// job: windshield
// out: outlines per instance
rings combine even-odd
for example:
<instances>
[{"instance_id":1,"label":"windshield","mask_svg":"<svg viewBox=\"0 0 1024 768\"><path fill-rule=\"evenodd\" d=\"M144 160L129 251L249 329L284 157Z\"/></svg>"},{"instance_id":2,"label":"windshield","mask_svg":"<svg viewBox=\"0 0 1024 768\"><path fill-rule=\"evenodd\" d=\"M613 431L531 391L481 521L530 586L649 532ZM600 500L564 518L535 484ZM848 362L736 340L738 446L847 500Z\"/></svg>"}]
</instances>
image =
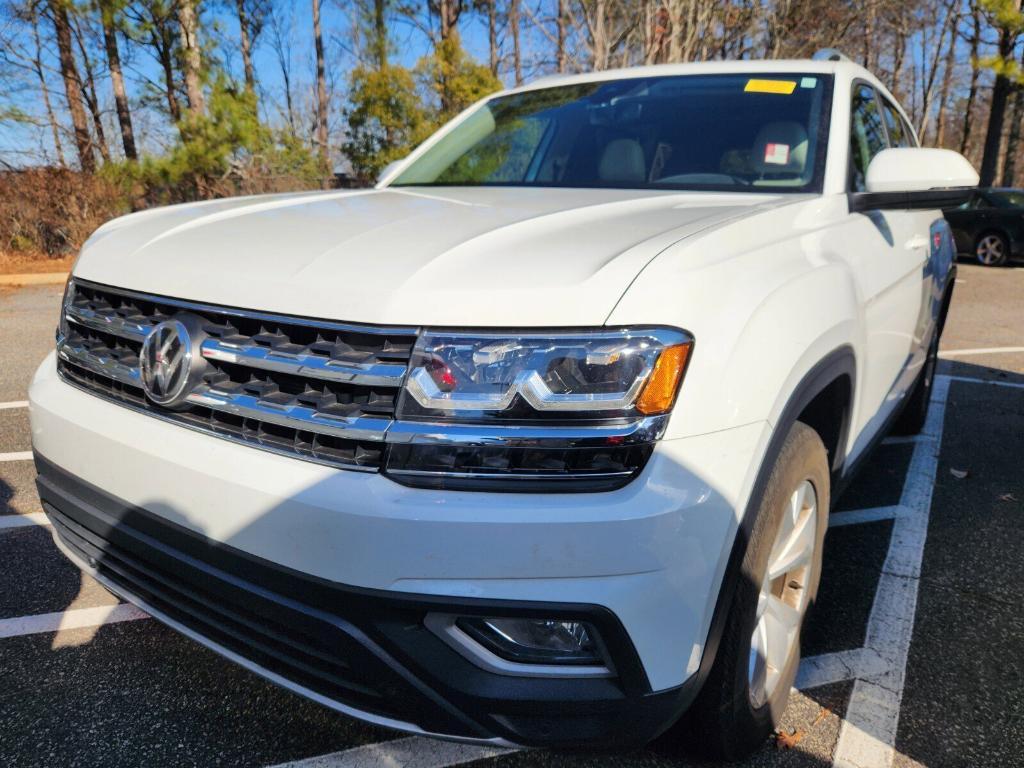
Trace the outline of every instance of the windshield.
<instances>
[{"instance_id":1,"label":"windshield","mask_svg":"<svg viewBox=\"0 0 1024 768\"><path fill-rule=\"evenodd\" d=\"M820 74L727 74L649 77L584 83L535 90L495 98L485 103L420 156L393 181L391 186L524 186L815 192L821 189L833 78Z\"/></svg>"}]
</instances>

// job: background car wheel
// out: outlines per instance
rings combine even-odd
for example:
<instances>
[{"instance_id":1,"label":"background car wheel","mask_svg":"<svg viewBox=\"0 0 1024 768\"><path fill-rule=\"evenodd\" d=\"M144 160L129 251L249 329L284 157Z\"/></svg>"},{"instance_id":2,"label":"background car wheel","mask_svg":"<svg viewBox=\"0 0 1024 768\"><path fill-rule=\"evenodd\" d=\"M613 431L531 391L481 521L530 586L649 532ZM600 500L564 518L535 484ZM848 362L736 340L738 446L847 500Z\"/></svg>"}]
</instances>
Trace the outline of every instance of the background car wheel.
<instances>
[{"instance_id":1,"label":"background car wheel","mask_svg":"<svg viewBox=\"0 0 1024 768\"><path fill-rule=\"evenodd\" d=\"M903 410L893 426L892 433L896 435L918 435L924 427L927 416L938 358L939 337L937 332L930 345L923 369L913 389Z\"/></svg>"},{"instance_id":2,"label":"background car wheel","mask_svg":"<svg viewBox=\"0 0 1024 768\"><path fill-rule=\"evenodd\" d=\"M1007 262L1009 254L1009 245L1007 240L1002 234L995 232L987 232L978 237L975 247L976 260L981 264L987 266L1002 266Z\"/></svg>"},{"instance_id":3,"label":"background car wheel","mask_svg":"<svg viewBox=\"0 0 1024 768\"><path fill-rule=\"evenodd\" d=\"M714 665L688 717L694 746L714 759L737 760L757 749L773 731L786 705L800 659L800 633L805 615L815 599L821 572L822 551L830 499L830 477L826 449L815 430L796 422L787 437L765 488L741 568L741 577L734 596Z\"/></svg>"}]
</instances>

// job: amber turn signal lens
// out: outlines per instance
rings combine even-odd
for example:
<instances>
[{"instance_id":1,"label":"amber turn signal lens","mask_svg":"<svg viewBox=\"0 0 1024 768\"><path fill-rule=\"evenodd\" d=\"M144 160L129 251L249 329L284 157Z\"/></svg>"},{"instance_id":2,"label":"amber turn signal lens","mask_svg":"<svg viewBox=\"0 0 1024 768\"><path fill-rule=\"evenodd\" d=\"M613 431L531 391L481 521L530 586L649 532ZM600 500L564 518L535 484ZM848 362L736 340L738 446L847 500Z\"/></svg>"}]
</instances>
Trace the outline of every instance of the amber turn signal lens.
<instances>
[{"instance_id":1,"label":"amber turn signal lens","mask_svg":"<svg viewBox=\"0 0 1024 768\"><path fill-rule=\"evenodd\" d=\"M667 412L673 405L692 345L687 343L668 347L659 355L649 379L635 405L637 411L645 415L654 415Z\"/></svg>"}]
</instances>

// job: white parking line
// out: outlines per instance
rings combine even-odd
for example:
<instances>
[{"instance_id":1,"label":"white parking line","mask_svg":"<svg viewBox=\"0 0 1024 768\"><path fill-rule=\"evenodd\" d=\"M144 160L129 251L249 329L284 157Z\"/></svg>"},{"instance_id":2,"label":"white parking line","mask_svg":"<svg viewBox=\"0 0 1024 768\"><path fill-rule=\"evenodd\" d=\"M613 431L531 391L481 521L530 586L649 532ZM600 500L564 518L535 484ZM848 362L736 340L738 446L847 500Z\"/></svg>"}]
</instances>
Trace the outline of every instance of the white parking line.
<instances>
[{"instance_id":1,"label":"white parking line","mask_svg":"<svg viewBox=\"0 0 1024 768\"><path fill-rule=\"evenodd\" d=\"M333 753L276 765L272 768L443 768L510 753L514 750L463 744L420 737L408 737L385 742L361 746Z\"/></svg>"},{"instance_id":2,"label":"white parking line","mask_svg":"<svg viewBox=\"0 0 1024 768\"><path fill-rule=\"evenodd\" d=\"M1019 346L1013 347L978 348L972 349L946 350L941 350L938 357L943 358L984 355L993 354L1001 354L1024 353L1024 347Z\"/></svg>"},{"instance_id":3,"label":"white parking line","mask_svg":"<svg viewBox=\"0 0 1024 768\"><path fill-rule=\"evenodd\" d=\"M37 526L44 526L51 525L46 515L41 513L8 514L0 515L0 532L24 527Z\"/></svg>"},{"instance_id":4,"label":"white parking line","mask_svg":"<svg viewBox=\"0 0 1024 768\"><path fill-rule=\"evenodd\" d=\"M933 439L916 443L907 473L900 503L904 513L895 518L889 549L881 574L867 628L865 647L887 662L887 668L879 673L867 675L856 681L847 709L834 756L834 768L891 768L894 758L894 747L906 674L906 663L913 631L921 564L927 532L950 380L944 376L936 376L931 405L923 433Z\"/></svg>"},{"instance_id":5,"label":"white parking line","mask_svg":"<svg viewBox=\"0 0 1024 768\"><path fill-rule=\"evenodd\" d=\"M0 402L0 410L23 408L28 407L29 403L28 401L11 401L9 402Z\"/></svg>"},{"instance_id":6,"label":"white parking line","mask_svg":"<svg viewBox=\"0 0 1024 768\"><path fill-rule=\"evenodd\" d=\"M798 690L804 690L830 684L883 674L891 668L891 663L872 649L866 648L858 648L809 657L801 661L795 685Z\"/></svg>"},{"instance_id":7,"label":"white parking line","mask_svg":"<svg viewBox=\"0 0 1024 768\"><path fill-rule=\"evenodd\" d=\"M902 515L904 511L902 507L898 505L891 506L834 512L829 515L829 528L839 527L849 525L875 522L883 520L894 519Z\"/></svg>"},{"instance_id":8,"label":"white parking line","mask_svg":"<svg viewBox=\"0 0 1024 768\"><path fill-rule=\"evenodd\" d=\"M0 462L8 462L30 460L32 459L32 451L22 451L20 452L16 452L0 453Z\"/></svg>"},{"instance_id":9,"label":"white parking line","mask_svg":"<svg viewBox=\"0 0 1024 768\"><path fill-rule=\"evenodd\" d=\"M1024 382L1012 382L990 379L984 379L972 377L950 375L945 377L952 382L958 382L999 386L1014 388L1024 388Z\"/></svg>"},{"instance_id":10,"label":"white parking line","mask_svg":"<svg viewBox=\"0 0 1024 768\"><path fill-rule=\"evenodd\" d=\"M0 638L4 638L90 627L149 618L148 614L133 605L124 603L116 605L76 609L60 612L4 619L0 619Z\"/></svg>"}]
</instances>

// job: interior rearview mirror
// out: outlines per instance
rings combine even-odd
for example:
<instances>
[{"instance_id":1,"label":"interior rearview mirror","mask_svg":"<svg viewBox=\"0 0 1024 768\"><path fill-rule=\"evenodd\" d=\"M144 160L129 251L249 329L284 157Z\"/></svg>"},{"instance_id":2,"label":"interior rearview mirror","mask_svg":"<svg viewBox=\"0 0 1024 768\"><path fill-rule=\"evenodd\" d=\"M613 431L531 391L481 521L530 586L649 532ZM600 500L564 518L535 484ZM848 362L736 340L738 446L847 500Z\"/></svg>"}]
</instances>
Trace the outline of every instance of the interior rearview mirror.
<instances>
[{"instance_id":1,"label":"interior rearview mirror","mask_svg":"<svg viewBox=\"0 0 1024 768\"><path fill-rule=\"evenodd\" d=\"M878 209L925 209L954 207L966 201L971 191L979 182L978 174L968 160L955 151L935 148L894 148L881 151L872 160L868 167L865 180L866 192L850 194L850 207L852 211Z\"/></svg>"}]
</instances>

